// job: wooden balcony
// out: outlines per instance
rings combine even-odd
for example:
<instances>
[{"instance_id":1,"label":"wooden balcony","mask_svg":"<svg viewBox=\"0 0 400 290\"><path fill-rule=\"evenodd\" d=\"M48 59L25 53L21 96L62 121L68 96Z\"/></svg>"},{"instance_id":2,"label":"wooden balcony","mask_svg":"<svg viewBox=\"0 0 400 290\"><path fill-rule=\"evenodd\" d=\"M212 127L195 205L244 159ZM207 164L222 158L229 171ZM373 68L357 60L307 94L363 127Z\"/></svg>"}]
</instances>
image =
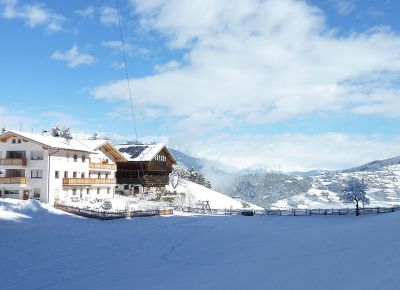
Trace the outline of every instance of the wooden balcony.
<instances>
[{"instance_id":1,"label":"wooden balcony","mask_svg":"<svg viewBox=\"0 0 400 290\"><path fill-rule=\"evenodd\" d=\"M22 158L2 158L4 159L0 159L0 166L26 166L27 162L27 160Z\"/></svg>"},{"instance_id":2,"label":"wooden balcony","mask_svg":"<svg viewBox=\"0 0 400 290\"><path fill-rule=\"evenodd\" d=\"M118 167L114 164L100 163L89 163L89 167L90 169L103 170L116 170L117 168Z\"/></svg>"},{"instance_id":3,"label":"wooden balcony","mask_svg":"<svg viewBox=\"0 0 400 290\"><path fill-rule=\"evenodd\" d=\"M63 178L63 185L65 186L69 186L88 185L92 185L111 184L116 184L116 179L98 178Z\"/></svg>"},{"instance_id":4,"label":"wooden balcony","mask_svg":"<svg viewBox=\"0 0 400 290\"><path fill-rule=\"evenodd\" d=\"M0 177L0 184L26 184L27 182L26 178L24 177Z\"/></svg>"},{"instance_id":5,"label":"wooden balcony","mask_svg":"<svg viewBox=\"0 0 400 290\"><path fill-rule=\"evenodd\" d=\"M169 182L169 175L164 175L166 176L160 175L144 175L146 176L138 177L118 177L118 184L140 184L144 186L153 187L161 187L166 186Z\"/></svg>"}]
</instances>

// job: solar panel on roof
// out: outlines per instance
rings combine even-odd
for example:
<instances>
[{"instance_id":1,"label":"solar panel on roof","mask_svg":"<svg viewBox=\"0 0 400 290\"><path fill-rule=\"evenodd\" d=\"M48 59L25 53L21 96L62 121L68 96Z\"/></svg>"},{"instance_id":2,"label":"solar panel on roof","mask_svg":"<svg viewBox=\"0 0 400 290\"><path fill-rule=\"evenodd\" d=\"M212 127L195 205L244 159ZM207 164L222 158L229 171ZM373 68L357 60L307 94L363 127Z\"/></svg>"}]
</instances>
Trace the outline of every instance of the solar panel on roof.
<instances>
[{"instance_id":1,"label":"solar panel on roof","mask_svg":"<svg viewBox=\"0 0 400 290\"><path fill-rule=\"evenodd\" d=\"M125 153L129 154L132 159L136 158L149 146L131 146L127 147L119 148L119 150L121 153Z\"/></svg>"}]
</instances>

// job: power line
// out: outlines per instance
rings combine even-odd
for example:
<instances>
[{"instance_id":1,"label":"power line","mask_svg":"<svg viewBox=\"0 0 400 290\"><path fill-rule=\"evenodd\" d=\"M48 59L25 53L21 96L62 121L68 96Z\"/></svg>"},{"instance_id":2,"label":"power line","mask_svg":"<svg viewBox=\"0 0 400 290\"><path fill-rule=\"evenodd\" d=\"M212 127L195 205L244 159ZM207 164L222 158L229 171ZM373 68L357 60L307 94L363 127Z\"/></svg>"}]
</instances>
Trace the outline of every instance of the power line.
<instances>
[{"instance_id":1,"label":"power line","mask_svg":"<svg viewBox=\"0 0 400 290\"><path fill-rule=\"evenodd\" d=\"M133 123L136 142L138 145L138 136L136 124L136 120L134 110L132 92L131 88L129 75L126 57L125 48L125 44L123 36L121 21L121 17L120 16L118 0L115 0L117 13L119 26L121 44L123 55L124 65L127 83L129 93L130 103L131 112Z\"/></svg>"},{"instance_id":2,"label":"power line","mask_svg":"<svg viewBox=\"0 0 400 290\"><path fill-rule=\"evenodd\" d=\"M119 9L118 0L115 0L119 27L121 44L124 62L125 71L128 89L130 101L130 105L133 123L135 136L136 140L136 144L139 144L137 129L134 110L132 92L131 88L129 75L126 57L125 48L125 44L123 36L121 21L120 13ZM140 160L140 169L142 173L143 177L144 175L144 171L142 157Z\"/></svg>"}]
</instances>

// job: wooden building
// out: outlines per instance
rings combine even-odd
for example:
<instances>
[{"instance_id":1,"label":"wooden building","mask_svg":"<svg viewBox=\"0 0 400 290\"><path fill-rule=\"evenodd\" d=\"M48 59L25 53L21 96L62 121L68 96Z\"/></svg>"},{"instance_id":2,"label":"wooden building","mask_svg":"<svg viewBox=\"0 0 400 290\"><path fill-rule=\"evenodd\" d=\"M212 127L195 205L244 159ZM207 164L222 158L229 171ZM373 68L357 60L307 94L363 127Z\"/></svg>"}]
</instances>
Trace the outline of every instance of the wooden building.
<instances>
[{"instance_id":1,"label":"wooden building","mask_svg":"<svg viewBox=\"0 0 400 290\"><path fill-rule=\"evenodd\" d=\"M134 194L140 194L146 192L154 192L161 193L165 191L165 187L169 182L169 175L172 171L172 165L177 163L175 159L165 144L136 144L134 145L121 145L115 146L119 151L127 160L127 161L117 163L117 192L127 195Z\"/></svg>"}]
</instances>

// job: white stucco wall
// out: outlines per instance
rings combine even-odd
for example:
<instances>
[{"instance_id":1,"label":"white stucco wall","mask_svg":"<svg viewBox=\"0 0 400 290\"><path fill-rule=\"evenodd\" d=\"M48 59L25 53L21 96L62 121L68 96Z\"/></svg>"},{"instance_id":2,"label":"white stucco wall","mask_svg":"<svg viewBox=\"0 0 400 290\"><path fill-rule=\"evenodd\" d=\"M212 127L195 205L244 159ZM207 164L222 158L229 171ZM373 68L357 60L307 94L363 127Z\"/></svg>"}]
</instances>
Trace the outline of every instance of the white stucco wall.
<instances>
[{"instance_id":1,"label":"white stucco wall","mask_svg":"<svg viewBox=\"0 0 400 290\"><path fill-rule=\"evenodd\" d=\"M69 150L45 149L37 143L31 142L12 143L12 138L5 142L0 142L0 158L6 158L6 151L26 151L27 164L18 166L6 165L0 165L0 170L15 169L23 170L28 184L0 184L0 194L5 198L4 190L19 190L19 195L7 195L6 197L22 199L24 190L29 190L29 198L33 198L34 189L40 189L40 201L47 203L54 203L55 199L62 200L69 198L113 198L115 191L115 184L94 184L82 186L63 186L64 172L67 172L67 178L73 178L73 173L76 172L76 178L82 178L83 173L85 178L115 178L116 170L107 170L99 169L93 170L89 169L89 162L101 163L104 160L108 160L108 164L115 164L113 157L99 149L97 154ZM31 160L31 151L43 151L43 160ZM31 170L42 170L43 174L43 178L31 178ZM59 171L59 178L56 178L56 171ZM74 154L79 158L74 161ZM82 156L85 157L83 162Z\"/></svg>"}]
</instances>

